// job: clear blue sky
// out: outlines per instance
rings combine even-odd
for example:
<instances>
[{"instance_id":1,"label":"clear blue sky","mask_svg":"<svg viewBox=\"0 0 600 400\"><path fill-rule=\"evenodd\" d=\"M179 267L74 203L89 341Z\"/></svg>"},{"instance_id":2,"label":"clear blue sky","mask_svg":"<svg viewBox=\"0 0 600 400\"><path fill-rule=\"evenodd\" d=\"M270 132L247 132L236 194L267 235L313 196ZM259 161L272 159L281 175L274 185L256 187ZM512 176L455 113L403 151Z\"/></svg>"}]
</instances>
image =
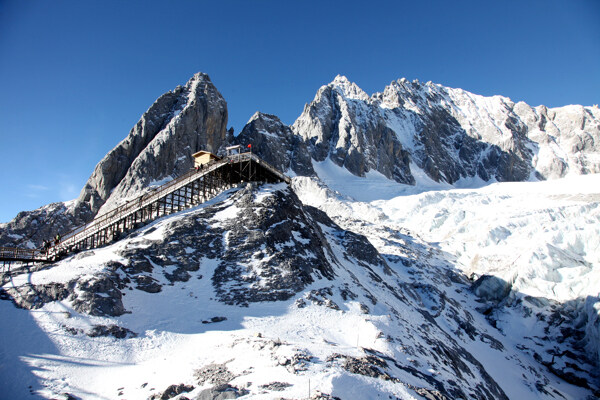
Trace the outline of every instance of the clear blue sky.
<instances>
[{"instance_id":1,"label":"clear blue sky","mask_svg":"<svg viewBox=\"0 0 600 400\"><path fill-rule=\"evenodd\" d=\"M229 104L230 125L238 132L256 110L278 115L286 123L291 124L321 86L333 80L337 74L344 74L368 93L380 91L393 80L403 77L461 88L482 95L499 94L534 105L600 104L600 0L409 1L277 1L255 0L232 1L36 0L0 0L0 222L11 220L19 210L29 210L51 202L74 199L100 159L123 138L159 95L187 81L197 71L207 72Z\"/></svg>"}]
</instances>

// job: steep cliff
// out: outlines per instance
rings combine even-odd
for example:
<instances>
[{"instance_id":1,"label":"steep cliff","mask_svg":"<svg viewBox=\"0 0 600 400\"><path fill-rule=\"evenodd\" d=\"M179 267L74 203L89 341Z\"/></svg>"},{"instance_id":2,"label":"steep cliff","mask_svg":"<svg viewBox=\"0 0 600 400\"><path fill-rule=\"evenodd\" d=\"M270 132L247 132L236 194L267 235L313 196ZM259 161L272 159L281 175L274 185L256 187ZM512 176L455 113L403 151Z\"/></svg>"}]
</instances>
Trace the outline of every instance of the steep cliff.
<instances>
[{"instance_id":1,"label":"steep cliff","mask_svg":"<svg viewBox=\"0 0 600 400\"><path fill-rule=\"evenodd\" d=\"M97 213L100 209L107 210L128 199L138 195L153 182L180 175L193 167L192 154L201 149L216 152L226 138L227 104L205 73L197 73L182 87L180 86L160 97L141 118L129 135L100 161L80 194L78 201L90 204L93 213Z\"/></svg>"},{"instance_id":2,"label":"steep cliff","mask_svg":"<svg viewBox=\"0 0 600 400\"><path fill-rule=\"evenodd\" d=\"M312 161L305 142L298 136L293 133L290 127L282 123L278 117L273 115L258 112L254 114L238 136L233 139L233 143L240 144L244 147L251 145L252 152L285 173L310 176L315 174L312 165Z\"/></svg>"}]
</instances>

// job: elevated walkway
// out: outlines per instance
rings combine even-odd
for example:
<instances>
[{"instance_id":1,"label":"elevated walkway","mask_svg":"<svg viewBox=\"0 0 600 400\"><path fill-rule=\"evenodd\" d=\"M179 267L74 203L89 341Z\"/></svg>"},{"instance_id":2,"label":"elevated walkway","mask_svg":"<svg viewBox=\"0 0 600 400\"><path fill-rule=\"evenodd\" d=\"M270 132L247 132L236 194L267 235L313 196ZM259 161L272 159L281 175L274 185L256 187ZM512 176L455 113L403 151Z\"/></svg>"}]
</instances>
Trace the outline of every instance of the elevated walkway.
<instances>
[{"instance_id":1,"label":"elevated walkway","mask_svg":"<svg viewBox=\"0 0 600 400\"><path fill-rule=\"evenodd\" d=\"M244 182L259 182L272 183L283 182L290 183L290 178L252 153L242 153L228 156L220 160L207 165L198 170L193 170L139 197L96 217L88 223L62 235L61 241L46 251L34 249L0 248L0 262L52 262L75 252L100 247L117 240L124 234L161 217L201 204L228 189Z\"/></svg>"}]
</instances>

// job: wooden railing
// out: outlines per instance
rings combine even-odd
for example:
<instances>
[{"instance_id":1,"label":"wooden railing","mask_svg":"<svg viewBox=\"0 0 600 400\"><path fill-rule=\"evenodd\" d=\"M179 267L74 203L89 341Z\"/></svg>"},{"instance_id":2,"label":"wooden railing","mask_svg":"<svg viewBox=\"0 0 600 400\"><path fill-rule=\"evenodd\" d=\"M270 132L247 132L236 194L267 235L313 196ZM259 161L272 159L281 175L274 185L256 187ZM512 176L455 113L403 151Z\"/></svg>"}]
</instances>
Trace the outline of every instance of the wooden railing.
<instances>
[{"instance_id":1,"label":"wooden railing","mask_svg":"<svg viewBox=\"0 0 600 400\"><path fill-rule=\"evenodd\" d=\"M62 236L58 247L67 247L77 242L81 239L87 237L112 224L116 221L123 219L173 192L192 181L217 169L229 161L225 159L211 164L199 171L192 170L162 185L157 188L134 199L129 201L122 205L98 216L93 220L68 232Z\"/></svg>"},{"instance_id":2,"label":"wooden railing","mask_svg":"<svg viewBox=\"0 0 600 400\"><path fill-rule=\"evenodd\" d=\"M98 216L88 223L72 230L63 235L60 241L44 251L36 249L0 248L0 260L17 261L49 261L67 253L79 243L104 230L104 233L113 225L158 202L180 189L228 164L239 164L241 169L243 162L249 162L248 167L252 168L252 161L271 173L279 180L290 184L290 178L285 175L275 168L252 153L242 153L229 156L205 166L199 170L192 170L156 188L109 211ZM248 175L250 181L257 176L249 170Z\"/></svg>"},{"instance_id":3,"label":"wooden railing","mask_svg":"<svg viewBox=\"0 0 600 400\"><path fill-rule=\"evenodd\" d=\"M36 261L45 260L46 256L42 254L39 250L35 249L28 249L9 247L0 247L0 260L13 261L25 261L23 262L32 261Z\"/></svg>"}]
</instances>

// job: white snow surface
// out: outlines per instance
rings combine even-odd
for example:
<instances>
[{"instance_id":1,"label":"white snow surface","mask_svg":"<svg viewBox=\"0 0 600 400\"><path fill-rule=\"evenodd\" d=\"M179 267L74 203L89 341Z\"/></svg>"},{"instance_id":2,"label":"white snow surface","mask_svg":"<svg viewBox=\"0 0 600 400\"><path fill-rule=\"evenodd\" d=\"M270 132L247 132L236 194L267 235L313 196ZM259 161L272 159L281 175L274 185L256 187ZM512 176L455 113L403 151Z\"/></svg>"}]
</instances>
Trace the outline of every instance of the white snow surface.
<instances>
[{"instance_id":1,"label":"white snow surface","mask_svg":"<svg viewBox=\"0 0 600 400\"><path fill-rule=\"evenodd\" d=\"M460 189L427 192L410 196L403 196L371 203L392 221L414 232L429 242L439 243L441 249L457 257L456 266L467 274L491 274L515 283L513 288L527 295L548 298L562 302L585 296L598 296L600 285L600 175L582 175L557 180L532 183L498 183L474 190Z\"/></svg>"},{"instance_id":2,"label":"white snow surface","mask_svg":"<svg viewBox=\"0 0 600 400\"><path fill-rule=\"evenodd\" d=\"M459 181L456 186L434 182L424 174L417 174L416 186L403 185L387 179L377 171L370 171L365 178L356 177L330 160L313 164L322 182L337 193L332 193L308 178L295 178L298 193L304 202L324 209L332 216L359 219L402 227L430 243L434 243L457 259L455 266L468 275L491 274L515 283L515 288L527 295L543 297L559 301L566 301L585 296L599 296L600 288L600 174L570 176L562 179L534 182L486 183L476 179Z\"/></svg>"},{"instance_id":3,"label":"white snow surface","mask_svg":"<svg viewBox=\"0 0 600 400\"><path fill-rule=\"evenodd\" d=\"M167 388L171 384L195 382L194 371L209 364L224 364L237 376L231 383L250 391L246 398L303 398L321 392L347 399L397 398L406 399L422 398L409 386L421 384L413 376L404 376L406 385L350 373L341 368L330 368L324 360L335 353L360 357L366 347L397 358L404 354L397 346L382 339L380 333L394 325L385 308L378 306L365 315L356 301L335 297L341 311L311 304L301 309L293 304L323 282L317 281L288 301L252 304L248 307L229 306L216 301L210 279L216 265L215 260L203 259L200 273L205 277L171 286L164 284L162 293L152 294L136 290L125 292L124 307L131 312L119 317L95 317L75 312L68 301L51 302L39 309L28 311L15 308L9 301L0 301L0 317L3 321L0 348L0 384L4 398L32 398L32 393L45 398L64 398L66 392L83 399L144 399ZM493 275L513 283L513 293L564 302L584 297L598 297L600 284L600 175L587 175L546 182L502 183L467 190L438 185L422 175L415 187L397 184L372 171L361 179L327 161L314 166L323 181L302 177L294 178L293 188L304 203L322 209L343 228L365 235L382 254L402 255L404 250L382 236L382 228L400 232L444 259L453 261L452 267L466 275ZM552 398L532 389L533 376L524 371L536 362L516 348L518 337L503 336L488 325L483 317L475 314L475 325L507 346L503 357L483 342L462 342L478 359L511 399ZM107 261L121 261L115 251L123 247L145 246L138 236L60 262L56 267L15 277L4 287L59 282L99 274ZM138 333L138 337L123 339L66 334L64 326L86 330L97 324L117 324ZM191 209L162 219L141 229L145 240L161 239L166 225L195 212ZM306 352L320 361L311 363L306 371L294 374L284 367L285 361L298 352ZM580 399L589 393L548 374L547 379L565 398ZM451 299L477 307L470 293L446 290ZM214 224L237 217L237 210L234 205L215 216ZM291 385L279 392L266 392L259 387L273 382L285 382ZM431 375L443 373L432 358L422 370ZM184 396L192 398L211 384L197 386ZM202 323L216 316L226 316L227 320L213 324ZM405 276L400 264L389 263L395 274ZM340 282L352 282L342 272L337 271ZM464 186L479 187L482 182L464 182ZM223 194L201 208L225 199ZM384 297L382 303L395 301Z\"/></svg>"}]
</instances>

